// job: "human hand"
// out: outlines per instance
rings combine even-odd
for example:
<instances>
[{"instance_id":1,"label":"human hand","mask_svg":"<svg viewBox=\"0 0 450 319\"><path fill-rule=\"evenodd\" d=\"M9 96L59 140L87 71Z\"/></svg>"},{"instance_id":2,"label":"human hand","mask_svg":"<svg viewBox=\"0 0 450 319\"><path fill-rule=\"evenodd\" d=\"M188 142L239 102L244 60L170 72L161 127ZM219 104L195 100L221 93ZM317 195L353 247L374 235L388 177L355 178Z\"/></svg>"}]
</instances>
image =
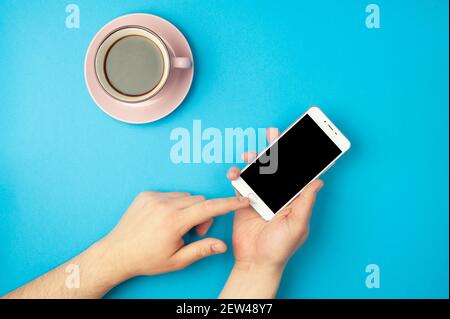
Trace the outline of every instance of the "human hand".
<instances>
[{"instance_id":1,"label":"human hand","mask_svg":"<svg viewBox=\"0 0 450 319\"><path fill-rule=\"evenodd\" d=\"M213 238L207 238L185 245L182 236L195 226L197 233L201 236L205 235L211 225L213 217L224 214L232 210L243 208L249 205L248 200L234 197L207 200L202 196L192 196L187 193L172 192L168 193L144 192L137 196L120 221L110 234L92 245L82 253L56 268L4 296L4 298L100 298L111 289L123 281L135 276L157 274L181 269L198 260L214 254L225 252L227 247L221 240ZM68 277L68 270L74 272ZM77 284L70 282L69 278L73 279ZM72 285L77 285L77 289L73 289Z\"/></svg>"},{"instance_id":2,"label":"human hand","mask_svg":"<svg viewBox=\"0 0 450 319\"><path fill-rule=\"evenodd\" d=\"M290 257L305 241L309 232L309 221L317 193L323 185L322 180L315 180L309 184L293 202L267 222L250 206L236 210L234 219L233 232L233 247L235 258L235 264L228 280L221 294L220 298L274 298L285 266ZM237 167L231 167L227 175L230 180L236 180L239 176L241 170ZM276 129L267 129L267 137L270 143L276 139L281 133ZM244 161L249 162L254 160L257 154L253 152L243 154Z\"/></svg>"},{"instance_id":3,"label":"human hand","mask_svg":"<svg viewBox=\"0 0 450 319\"><path fill-rule=\"evenodd\" d=\"M262 219L260 215L250 206L237 210L234 217L233 236L233 246L236 262L263 264L279 267L283 267L291 255L301 246L308 236L309 230L309 221L317 193L323 185L322 180L315 180L309 184L295 200L291 204L276 215L268 222ZM267 137L270 143L278 137L281 133L276 129L272 128L267 130ZM228 172L228 179L233 180L238 178L241 170L237 167L232 167ZM257 153L251 152L243 155L245 162L252 162L255 158Z\"/></svg>"},{"instance_id":4,"label":"human hand","mask_svg":"<svg viewBox=\"0 0 450 319\"><path fill-rule=\"evenodd\" d=\"M181 269L200 259L211 255L225 252L227 248L224 242L215 238L207 238L185 245L182 236L195 226L199 235L205 235L211 223L212 218L237 209L241 209L249 205L248 199L232 197L207 200L202 196L192 196L188 193L170 192L172 193L144 192L137 196L113 231L102 240L102 246L106 248L106 257L126 279L134 276L158 274Z\"/></svg>"}]
</instances>

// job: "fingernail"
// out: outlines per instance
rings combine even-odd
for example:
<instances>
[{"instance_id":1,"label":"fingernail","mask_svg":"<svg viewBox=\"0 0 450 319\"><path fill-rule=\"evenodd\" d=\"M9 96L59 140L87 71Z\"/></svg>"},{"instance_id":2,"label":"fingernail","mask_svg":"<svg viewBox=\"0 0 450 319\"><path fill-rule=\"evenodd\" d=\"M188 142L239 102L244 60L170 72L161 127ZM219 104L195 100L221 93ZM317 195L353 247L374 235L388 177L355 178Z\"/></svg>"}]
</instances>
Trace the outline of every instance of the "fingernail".
<instances>
[{"instance_id":1,"label":"fingernail","mask_svg":"<svg viewBox=\"0 0 450 319\"><path fill-rule=\"evenodd\" d=\"M318 187L316 191L317 192L319 192L322 188L324 186L324 182L322 180L322 182Z\"/></svg>"},{"instance_id":2,"label":"fingernail","mask_svg":"<svg viewBox=\"0 0 450 319\"><path fill-rule=\"evenodd\" d=\"M226 248L223 244L219 243L216 243L211 246L212 251L216 254L225 252Z\"/></svg>"},{"instance_id":3,"label":"fingernail","mask_svg":"<svg viewBox=\"0 0 450 319\"><path fill-rule=\"evenodd\" d=\"M243 196L239 196L238 199L239 201L244 203L248 204L250 203L248 198Z\"/></svg>"},{"instance_id":4,"label":"fingernail","mask_svg":"<svg viewBox=\"0 0 450 319\"><path fill-rule=\"evenodd\" d=\"M228 171L227 175L229 179L236 179L238 177L239 173L239 169L234 167L232 168Z\"/></svg>"}]
</instances>

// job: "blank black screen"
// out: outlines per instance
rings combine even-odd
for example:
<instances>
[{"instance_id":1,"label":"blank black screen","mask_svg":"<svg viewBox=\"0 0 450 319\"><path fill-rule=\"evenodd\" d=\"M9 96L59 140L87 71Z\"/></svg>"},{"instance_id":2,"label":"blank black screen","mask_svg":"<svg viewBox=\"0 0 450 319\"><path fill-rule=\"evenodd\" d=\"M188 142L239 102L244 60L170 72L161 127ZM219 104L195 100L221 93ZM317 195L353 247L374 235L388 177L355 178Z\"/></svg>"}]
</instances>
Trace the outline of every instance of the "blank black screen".
<instances>
[{"instance_id":1,"label":"blank black screen","mask_svg":"<svg viewBox=\"0 0 450 319\"><path fill-rule=\"evenodd\" d=\"M247 169L242 172L241 176L254 191L266 204L275 213L280 209L318 174L342 152L314 121L309 115L305 115L302 119L283 135L276 143L251 165ZM266 171L271 164L267 161L268 157L272 160L276 159L276 156L270 157L270 152L275 146L278 150L278 165L272 174L262 173L261 167L265 166Z\"/></svg>"}]
</instances>

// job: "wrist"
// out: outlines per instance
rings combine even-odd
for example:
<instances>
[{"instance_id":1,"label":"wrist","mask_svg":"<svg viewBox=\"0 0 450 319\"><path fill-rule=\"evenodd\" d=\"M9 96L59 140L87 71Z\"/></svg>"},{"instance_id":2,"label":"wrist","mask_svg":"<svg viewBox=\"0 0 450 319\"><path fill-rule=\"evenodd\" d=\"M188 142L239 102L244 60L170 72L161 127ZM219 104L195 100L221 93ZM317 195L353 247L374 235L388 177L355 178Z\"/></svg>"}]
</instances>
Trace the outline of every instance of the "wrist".
<instances>
[{"instance_id":1,"label":"wrist","mask_svg":"<svg viewBox=\"0 0 450 319\"><path fill-rule=\"evenodd\" d=\"M262 298L266 299L275 297L282 275L285 266L280 264L262 263L240 261L236 261L228 280L219 298L248 298L257 299Z\"/></svg>"},{"instance_id":2,"label":"wrist","mask_svg":"<svg viewBox=\"0 0 450 319\"><path fill-rule=\"evenodd\" d=\"M118 258L120 259L120 256L117 256L106 237L94 243L88 250L87 253L95 260L95 264L98 265L98 270L97 275L98 279L98 283L110 289L124 281L132 277L133 277L122 264Z\"/></svg>"},{"instance_id":3,"label":"wrist","mask_svg":"<svg viewBox=\"0 0 450 319\"><path fill-rule=\"evenodd\" d=\"M242 261L236 260L234 264L233 269L245 273L255 273L271 275L275 275L277 276L282 274L284 270L285 264L281 263L271 263L267 262L261 263L262 262Z\"/></svg>"}]
</instances>

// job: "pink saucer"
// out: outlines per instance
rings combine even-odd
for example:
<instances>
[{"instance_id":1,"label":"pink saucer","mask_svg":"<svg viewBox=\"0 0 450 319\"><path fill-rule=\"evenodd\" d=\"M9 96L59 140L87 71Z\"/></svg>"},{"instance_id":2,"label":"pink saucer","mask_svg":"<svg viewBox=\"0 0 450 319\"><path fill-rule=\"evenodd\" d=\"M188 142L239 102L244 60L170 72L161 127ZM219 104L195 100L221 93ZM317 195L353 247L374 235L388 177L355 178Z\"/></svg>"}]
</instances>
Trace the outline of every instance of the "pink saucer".
<instances>
[{"instance_id":1,"label":"pink saucer","mask_svg":"<svg viewBox=\"0 0 450 319\"><path fill-rule=\"evenodd\" d=\"M175 110L182 102L186 96L190 88L193 78L194 66L188 69L175 69L171 70L168 80L162 89L153 97L145 101L133 103L129 103L117 100L107 93L102 87L97 78L95 71L95 62L96 54L100 46L106 37L114 31L127 26L140 26L148 29L156 33L164 42L173 55L191 58L193 64L193 56L189 44L183 35L176 27L166 20L156 16L148 14L130 14L115 19L108 23L96 34L87 51L85 62L85 80L90 94L100 109L115 119L128 123L139 124L153 122L166 116Z\"/></svg>"}]
</instances>

